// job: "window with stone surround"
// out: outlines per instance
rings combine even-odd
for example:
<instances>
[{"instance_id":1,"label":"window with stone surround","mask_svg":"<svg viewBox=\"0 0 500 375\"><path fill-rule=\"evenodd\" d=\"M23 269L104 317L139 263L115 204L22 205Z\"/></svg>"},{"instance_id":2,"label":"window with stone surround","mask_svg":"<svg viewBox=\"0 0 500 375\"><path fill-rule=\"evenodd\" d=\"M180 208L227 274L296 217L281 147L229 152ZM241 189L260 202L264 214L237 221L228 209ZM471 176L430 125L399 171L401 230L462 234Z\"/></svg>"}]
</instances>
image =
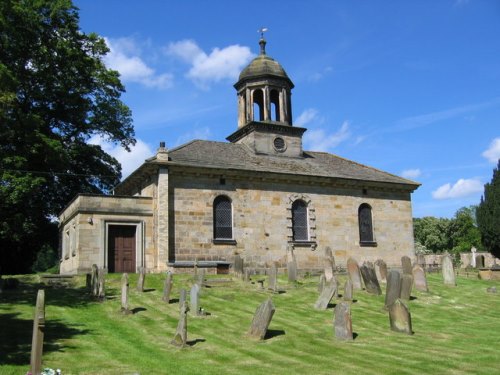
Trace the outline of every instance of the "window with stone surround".
<instances>
[{"instance_id":1,"label":"window with stone surround","mask_svg":"<svg viewBox=\"0 0 500 375\"><path fill-rule=\"evenodd\" d=\"M309 241L308 215L306 202L300 199L293 201L292 208L292 223L293 241Z\"/></svg>"},{"instance_id":2,"label":"window with stone surround","mask_svg":"<svg viewBox=\"0 0 500 375\"><path fill-rule=\"evenodd\" d=\"M215 198L213 206L214 230L214 240L231 240L233 237L233 233L232 208L232 204L230 199L226 196L219 196Z\"/></svg>"},{"instance_id":3,"label":"window with stone surround","mask_svg":"<svg viewBox=\"0 0 500 375\"><path fill-rule=\"evenodd\" d=\"M374 237L372 215L372 209L370 205L366 203L364 203L359 206L358 213L359 232L360 240L360 246L375 246L376 242Z\"/></svg>"}]
</instances>

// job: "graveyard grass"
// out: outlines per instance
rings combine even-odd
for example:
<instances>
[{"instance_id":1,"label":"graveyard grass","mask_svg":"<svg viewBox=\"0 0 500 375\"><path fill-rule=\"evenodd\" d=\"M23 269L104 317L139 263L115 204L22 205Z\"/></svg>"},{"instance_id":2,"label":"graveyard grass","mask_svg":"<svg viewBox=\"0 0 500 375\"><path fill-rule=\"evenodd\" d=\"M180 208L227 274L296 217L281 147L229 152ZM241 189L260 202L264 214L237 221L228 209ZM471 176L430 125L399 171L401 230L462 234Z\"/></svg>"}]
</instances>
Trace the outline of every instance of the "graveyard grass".
<instances>
[{"instance_id":1,"label":"graveyard grass","mask_svg":"<svg viewBox=\"0 0 500 375\"><path fill-rule=\"evenodd\" d=\"M130 275L129 304L134 313L126 316L120 313L120 274L109 274L106 280L107 295L105 302L97 302L91 299L85 289L85 277L78 277L73 288L46 288L46 323L43 367L60 368L63 374L299 374L491 374L500 373L500 356L498 350L500 339L500 294L486 293L489 286L500 288L499 281L484 281L465 275L457 278L458 287L444 286L440 274L428 274L430 293L414 292L409 303L414 334L407 335L390 331L387 311L383 310L384 296L371 295L364 291L354 291L355 302L351 305L354 341L343 342L335 340L333 324L333 304L322 312L313 308L318 295L317 288L318 277L307 277L292 285L288 284L283 274L279 276L280 294L257 290L257 284L246 283L235 278L229 284L216 284L201 291L200 304L210 315L197 318L188 313L188 347L180 348L171 345L179 317L178 299L180 288L189 288L192 281L188 275L174 275L171 297L176 301L168 305L161 300L164 275L147 274L144 293L135 290L138 275ZM32 322L39 276L18 276L20 283L18 290L5 290L0 296L0 374L25 374L29 368ZM271 296L276 309L265 340L261 341L250 338L247 334L256 308ZM207 276L208 280L224 276ZM340 286L346 278L340 276Z\"/></svg>"}]
</instances>

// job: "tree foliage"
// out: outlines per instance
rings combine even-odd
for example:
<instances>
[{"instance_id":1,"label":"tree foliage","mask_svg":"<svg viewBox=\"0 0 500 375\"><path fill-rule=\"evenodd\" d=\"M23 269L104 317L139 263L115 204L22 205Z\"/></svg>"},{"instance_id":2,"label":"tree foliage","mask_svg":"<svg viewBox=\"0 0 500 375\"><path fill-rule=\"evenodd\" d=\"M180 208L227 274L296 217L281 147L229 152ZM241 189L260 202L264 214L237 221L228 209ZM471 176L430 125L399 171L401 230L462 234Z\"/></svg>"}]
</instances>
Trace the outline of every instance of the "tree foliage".
<instances>
[{"instance_id":1,"label":"tree foliage","mask_svg":"<svg viewBox=\"0 0 500 375\"><path fill-rule=\"evenodd\" d=\"M117 72L106 68L102 60L108 49L103 39L95 34L85 34L79 28L78 11L69 0L2 0L0 4L0 132L0 256L2 272L22 272L29 269L37 250L48 244L57 246L57 233L51 220L77 192L97 193L106 192L119 181L121 170L119 163L98 146L89 144L90 136L99 135L128 149L135 142L130 110L119 98L124 90Z\"/></svg>"},{"instance_id":2,"label":"tree foliage","mask_svg":"<svg viewBox=\"0 0 500 375\"><path fill-rule=\"evenodd\" d=\"M486 184L484 192L477 210L477 219L478 225L481 235L482 242L485 248L498 258L500 258L500 161L499 159L497 166L493 171L493 176L491 182Z\"/></svg>"}]
</instances>

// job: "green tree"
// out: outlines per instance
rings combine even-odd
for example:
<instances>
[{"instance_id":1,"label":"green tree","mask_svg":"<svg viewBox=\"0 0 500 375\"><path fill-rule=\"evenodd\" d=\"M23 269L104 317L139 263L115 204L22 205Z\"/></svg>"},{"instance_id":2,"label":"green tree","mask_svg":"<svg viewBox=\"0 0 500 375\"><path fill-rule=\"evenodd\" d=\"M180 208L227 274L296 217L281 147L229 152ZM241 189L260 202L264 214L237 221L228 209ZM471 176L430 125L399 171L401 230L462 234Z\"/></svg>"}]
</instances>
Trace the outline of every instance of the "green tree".
<instances>
[{"instance_id":1,"label":"green tree","mask_svg":"<svg viewBox=\"0 0 500 375\"><path fill-rule=\"evenodd\" d=\"M500 258L500 158L497 165L497 166L493 171L493 176L490 183L485 184L484 194L477 209L477 220L482 242L485 248L498 258Z\"/></svg>"},{"instance_id":2,"label":"green tree","mask_svg":"<svg viewBox=\"0 0 500 375\"><path fill-rule=\"evenodd\" d=\"M460 208L456 213L454 217L451 221L450 226L450 233L452 245L452 250L454 253L469 252L473 246L482 251L481 237L480 232L476 224L476 213L477 207L473 206Z\"/></svg>"},{"instance_id":3,"label":"green tree","mask_svg":"<svg viewBox=\"0 0 500 375\"><path fill-rule=\"evenodd\" d=\"M51 219L59 213L66 203L78 192L99 193L106 192L120 180L121 170L119 163L98 146L86 143L94 135L99 135L112 142L120 144L128 150L135 142L130 109L119 99L124 90L117 72L106 68L101 58L109 51L104 40L95 34L85 34L79 28L78 9L68 0L1 0L0 5L0 236L0 273L26 272L33 262L37 251L47 245L57 248L57 229Z\"/></svg>"},{"instance_id":4,"label":"green tree","mask_svg":"<svg viewBox=\"0 0 500 375\"><path fill-rule=\"evenodd\" d=\"M451 219L439 218L428 216L429 217L418 218L414 218L413 222L414 226L414 236L416 242L435 253L451 249L450 229Z\"/></svg>"}]
</instances>

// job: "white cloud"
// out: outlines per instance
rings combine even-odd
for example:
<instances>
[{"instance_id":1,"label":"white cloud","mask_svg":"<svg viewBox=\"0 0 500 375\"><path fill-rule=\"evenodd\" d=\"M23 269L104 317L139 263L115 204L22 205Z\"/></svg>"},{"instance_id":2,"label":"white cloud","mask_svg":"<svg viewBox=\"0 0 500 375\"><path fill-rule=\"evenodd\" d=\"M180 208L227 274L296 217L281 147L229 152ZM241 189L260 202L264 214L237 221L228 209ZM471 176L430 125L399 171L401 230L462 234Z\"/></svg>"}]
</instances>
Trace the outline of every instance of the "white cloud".
<instances>
[{"instance_id":1,"label":"white cloud","mask_svg":"<svg viewBox=\"0 0 500 375\"><path fill-rule=\"evenodd\" d=\"M123 81L138 83L151 88L165 89L171 87L173 83L173 75L168 73L158 74L141 59L140 54L140 50L134 40L130 38L109 39L105 38L106 43L111 51L104 57L104 61L107 66L119 72Z\"/></svg>"},{"instance_id":2,"label":"white cloud","mask_svg":"<svg viewBox=\"0 0 500 375\"><path fill-rule=\"evenodd\" d=\"M208 83L217 82L226 79L236 79L245 65L247 65L254 56L251 52L249 47L237 45L231 45L221 49L216 47L208 54L203 51L193 40L184 40L172 43L164 50L167 54L178 57L192 66L186 76L192 80L201 87L207 87Z\"/></svg>"},{"instance_id":3,"label":"white cloud","mask_svg":"<svg viewBox=\"0 0 500 375\"><path fill-rule=\"evenodd\" d=\"M350 137L349 124L346 120L342 125L340 129L336 132L332 134L327 134L324 129L319 129L307 131L304 135L304 141L309 149L316 151L328 151L335 147Z\"/></svg>"},{"instance_id":4,"label":"white cloud","mask_svg":"<svg viewBox=\"0 0 500 375\"><path fill-rule=\"evenodd\" d=\"M314 120L318 120L319 119L317 110L313 108L310 108L306 109L299 115L295 121L295 125L298 126L304 126Z\"/></svg>"},{"instance_id":5,"label":"white cloud","mask_svg":"<svg viewBox=\"0 0 500 375\"><path fill-rule=\"evenodd\" d=\"M136 144L130 147L130 152L126 151L123 147L108 142L103 138L99 136L93 136L88 143L101 146L104 151L112 156L119 161L122 167L122 180L129 175L143 163L147 158L152 157L154 153L146 143L139 139L137 139Z\"/></svg>"},{"instance_id":6,"label":"white cloud","mask_svg":"<svg viewBox=\"0 0 500 375\"><path fill-rule=\"evenodd\" d=\"M178 137L176 141L174 146L182 145L183 144L192 140L198 139L199 140L207 140L211 138L211 132L209 127L201 127L203 128L194 129L196 130L184 134Z\"/></svg>"},{"instance_id":7,"label":"white cloud","mask_svg":"<svg viewBox=\"0 0 500 375\"><path fill-rule=\"evenodd\" d=\"M493 139L488 149L482 153L482 156L492 163L497 163L500 158L500 137Z\"/></svg>"},{"instance_id":8,"label":"white cloud","mask_svg":"<svg viewBox=\"0 0 500 375\"><path fill-rule=\"evenodd\" d=\"M411 169L405 170L401 172L401 176L405 178L412 179L418 178L421 174L421 170L417 168L418 169Z\"/></svg>"},{"instance_id":9,"label":"white cloud","mask_svg":"<svg viewBox=\"0 0 500 375\"><path fill-rule=\"evenodd\" d=\"M441 186L431 193L434 199L447 199L460 198L479 193L483 191L483 183L478 179L459 179L453 186L449 183Z\"/></svg>"}]
</instances>

